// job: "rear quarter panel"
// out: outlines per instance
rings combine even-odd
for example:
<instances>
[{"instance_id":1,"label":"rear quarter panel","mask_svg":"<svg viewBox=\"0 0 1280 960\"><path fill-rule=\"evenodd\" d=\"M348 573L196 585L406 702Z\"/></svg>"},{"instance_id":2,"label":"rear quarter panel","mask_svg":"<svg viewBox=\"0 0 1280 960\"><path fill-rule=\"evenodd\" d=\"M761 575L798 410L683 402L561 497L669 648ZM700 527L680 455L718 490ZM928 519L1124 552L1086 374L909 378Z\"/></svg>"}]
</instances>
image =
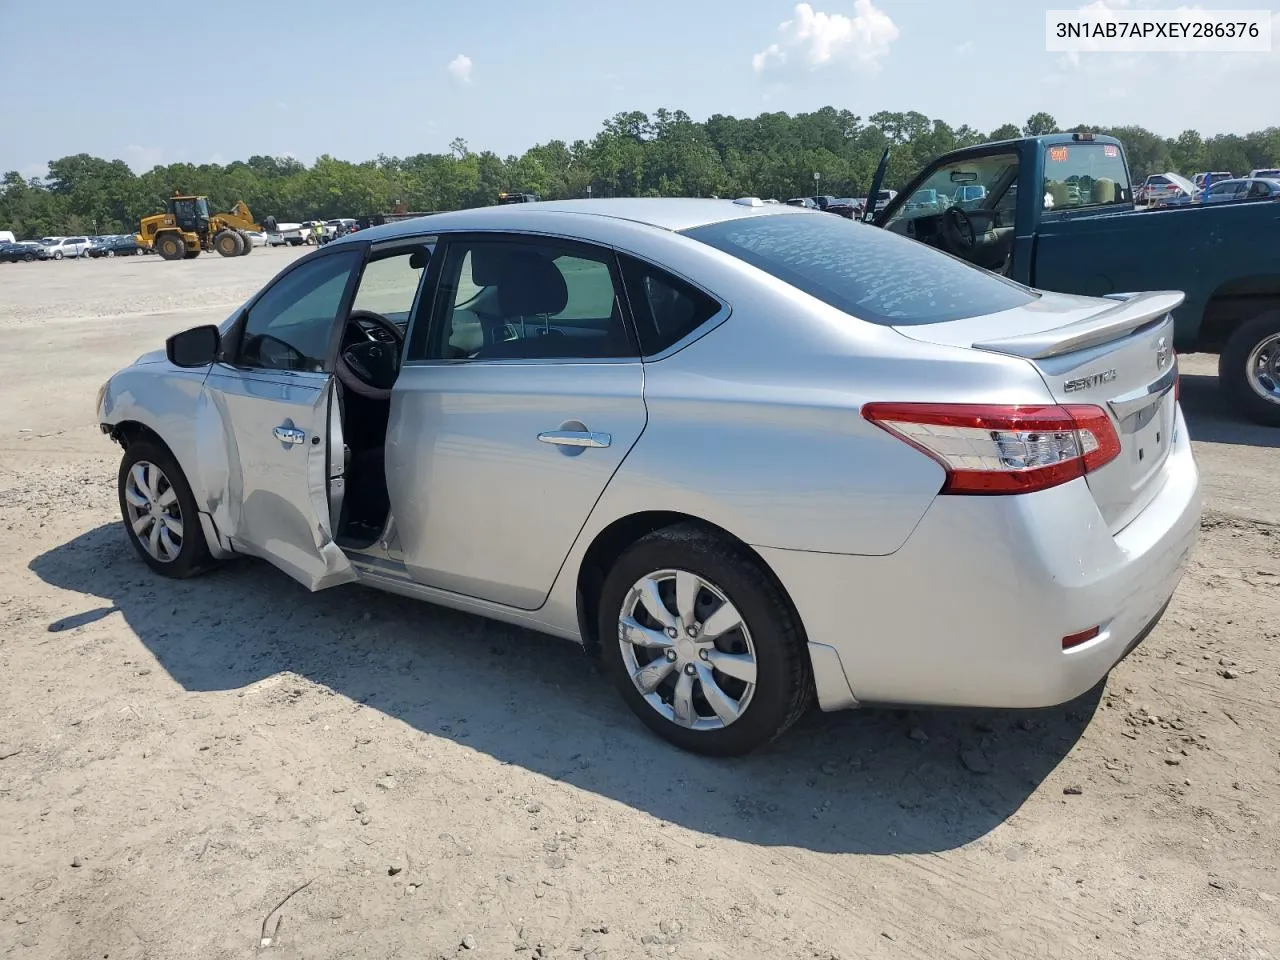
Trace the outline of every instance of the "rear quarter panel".
<instances>
[{"instance_id":1,"label":"rear quarter panel","mask_svg":"<svg viewBox=\"0 0 1280 960\"><path fill-rule=\"evenodd\" d=\"M714 523L750 544L785 549L868 555L892 554L906 541L942 486L945 474L935 461L863 419L860 406L871 400L1042 403L1049 399L1043 380L1026 361L977 351L915 342L889 328L864 323L754 271L751 284L720 286L733 311L725 322L681 351L645 366L645 395L649 424L607 489L588 526L597 530L618 517L649 510L678 511Z\"/></svg>"}]
</instances>

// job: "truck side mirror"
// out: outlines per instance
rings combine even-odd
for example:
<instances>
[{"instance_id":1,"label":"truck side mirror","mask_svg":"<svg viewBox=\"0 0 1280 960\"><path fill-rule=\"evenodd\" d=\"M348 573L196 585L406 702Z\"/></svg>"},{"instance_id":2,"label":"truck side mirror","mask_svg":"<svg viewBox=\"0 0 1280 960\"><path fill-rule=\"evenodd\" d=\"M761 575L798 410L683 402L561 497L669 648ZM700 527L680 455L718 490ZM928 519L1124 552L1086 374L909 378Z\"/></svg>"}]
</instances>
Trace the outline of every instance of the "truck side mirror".
<instances>
[{"instance_id":1,"label":"truck side mirror","mask_svg":"<svg viewBox=\"0 0 1280 960\"><path fill-rule=\"evenodd\" d=\"M221 343L221 335L218 327L211 325L203 325L186 330L169 337L166 342L166 355L170 363L179 367L190 368L210 365L219 358Z\"/></svg>"}]
</instances>

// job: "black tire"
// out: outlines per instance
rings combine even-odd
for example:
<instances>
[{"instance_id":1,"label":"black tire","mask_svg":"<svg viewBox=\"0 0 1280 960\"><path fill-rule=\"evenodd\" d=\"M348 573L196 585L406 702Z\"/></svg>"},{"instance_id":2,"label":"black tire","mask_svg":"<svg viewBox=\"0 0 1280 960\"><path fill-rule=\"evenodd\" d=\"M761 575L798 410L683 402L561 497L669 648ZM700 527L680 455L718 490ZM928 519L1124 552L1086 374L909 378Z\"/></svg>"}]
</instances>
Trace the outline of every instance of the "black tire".
<instances>
[{"instance_id":1,"label":"black tire","mask_svg":"<svg viewBox=\"0 0 1280 960\"><path fill-rule=\"evenodd\" d=\"M236 257L243 254L243 238L236 232L229 229L223 229L218 232L213 239L213 249L224 257Z\"/></svg>"},{"instance_id":2,"label":"black tire","mask_svg":"<svg viewBox=\"0 0 1280 960\"><path fill-rule=\"evenodd\" d=\"M186 253L185 241L178 233L164 233L155 239L155 250L164 260L174 261L185 258Z\"/></svg>"},{"instance_id":3,"label":"black tire","mask_svg":"<svg viewBox=\"0 0 1280 960\"><path fill-rule=\"evenodd\" d=\"M162 445L150 439L138 439L129 443L123 455L118 475L118 496L125 533L137 553L152 570L168 578L183 579L205 571L215 564L207 545L199 519L197 507L187 479L171 453ZM156 492L161 498L169 488L176 496L177 518L181 524L178 549L172 559L162 560L153 555L134 530L135 515L131 510L128 487L133 467L148 463L159 469L161 482L155 482ZM165 508L165 519L172 518L172 503ZM167 542L172 543L174 536L171 532Z\"/></svg>"},{"instance_id":4,"label":"black tire","mask_svg":"<svg viewBox=\"0 0 1280 960\"><path fill-rule=\"evenodd\" d=\"M64 255L61 250L59 250L54 252L52 259L56 260L60 260L64 258Z\"/></svg>"},{"instance_id":5,"label":"black tire","mask_svg":"<svg viewBox=\"0 0 1280 960\"><path fill-rule=\"evenodd\" d=\"M1247 419L1266 426L1280 427L1280 379L1273 374L1268 379L1277 392L1275 400L1268 400L1253 386L1258 379L1256 372L1250 369L1250 356L1256 349L1270 339L1269 351L1272 357L1272 371L1280 371L1280 362L1275 362L1275 353L1280 350L1280 309L1266 312L1243 323L1231 334L1219 357L1219 385L1236 411Z\"/></svg>"},{"instance_id":6,"label":"black tire","mask_svg":"<svg viewBox=\"0 0 1280 960\"><path fill-rule=\"evenodd\" d=\"M813 694L811 667L802 625L784 591L756 556L741 544L693 524L679 524L650 533L627 549L608 572L601 589L598 627L603 664L628 705L644 724L668 742L696 754L725 757L745 755L775 740L806 712ZM715 586L737 610L750 634L757 668L754 690L743 712L731 722L714 729L699 730L679 725L656 710L634 684L618 638L619 620L633 585L650 574L672 570L686 571Z\"/></svg>"},{"instance_id":7,"label":"black tire","mask_svg":"<svg viewBox=\"0 0 1280 960\"><path fill-rule=\"evenodd\" d=\"M241 238L243 245L241 255L247 255L251 253L253 249L253 239L246 231L239 231L239 235Z\"/></svg>"},{"instance_id":8,"label":"black tire","mask_svg":"<svg viewBox=\"0 0 1280 960\"><path fill-rule=\"evenodd\" d=\"M35 256L30 253L26 253L22 258L24 262L34 262Z\"/></svg>"},{"instance_id":9,"label":"black tire","mask_svg":"<svg viewBox=\"0 0 1280 960\"><path fill-rule=\"evenodd\" d=\"M186 251L184 258L189 260L197 258L201 254L202 250L198 248Z\"/></svg>"}]
</instances>

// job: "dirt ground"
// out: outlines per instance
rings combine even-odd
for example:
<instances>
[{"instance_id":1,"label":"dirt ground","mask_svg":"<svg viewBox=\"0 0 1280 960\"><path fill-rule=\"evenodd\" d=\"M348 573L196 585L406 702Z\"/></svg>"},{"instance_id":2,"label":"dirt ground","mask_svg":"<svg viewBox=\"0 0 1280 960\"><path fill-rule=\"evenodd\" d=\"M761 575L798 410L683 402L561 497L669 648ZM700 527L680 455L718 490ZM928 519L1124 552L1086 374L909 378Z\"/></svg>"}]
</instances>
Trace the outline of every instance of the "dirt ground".
<instances>
[{"instance_id":1,"label":"dirt ground","mask_svg":"<svg viewBox=\"0 0 1280 960\"><path fill-rule=\"evenodd\" d=\"M114 485L119 453L94 424L94 393L108 375L185 326L219 321L296 253L263 249L239 260L141 258L0 266L0 906L0 957L57 958L404 957L969 958L1254 958L1280 955L1280 495L1280 433L1235 422L1221 412L1210 357L1184 357L1184 399L1206 485L1208 513L1191 567L1163 623L1099 691L1061 708L1031 713L868 711L808 717L773 749L742 761L718 762L680 754L647 734L574 645L353 586L311 595L265 564L247 561L184 584L157 579L134 557L119 526Z\"/></svg>"}]
</instances>

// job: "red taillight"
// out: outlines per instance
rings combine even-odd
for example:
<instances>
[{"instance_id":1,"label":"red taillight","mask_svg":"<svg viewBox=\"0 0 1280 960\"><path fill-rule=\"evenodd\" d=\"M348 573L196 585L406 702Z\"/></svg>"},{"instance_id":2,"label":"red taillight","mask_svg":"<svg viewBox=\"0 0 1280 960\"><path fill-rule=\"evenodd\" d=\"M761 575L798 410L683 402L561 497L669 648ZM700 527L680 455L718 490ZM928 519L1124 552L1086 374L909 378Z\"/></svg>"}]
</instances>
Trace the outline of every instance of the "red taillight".
<instances>
[{"instance_id":1,"label":"red taillight","mask_svg":"<svg viewBox=\"0 0 1280 960\"><path fill-rule=\"evenodd\" d=\"M1122 447L1110 417L1103 408L1092 405L1046 405L1042 406L905 403L871 403L863 406L863 417L934 459L948 472L941 494L993 495L1032 492L1056 486L1096 470L1117 457Z\"/></svg>"}]
</instances>

